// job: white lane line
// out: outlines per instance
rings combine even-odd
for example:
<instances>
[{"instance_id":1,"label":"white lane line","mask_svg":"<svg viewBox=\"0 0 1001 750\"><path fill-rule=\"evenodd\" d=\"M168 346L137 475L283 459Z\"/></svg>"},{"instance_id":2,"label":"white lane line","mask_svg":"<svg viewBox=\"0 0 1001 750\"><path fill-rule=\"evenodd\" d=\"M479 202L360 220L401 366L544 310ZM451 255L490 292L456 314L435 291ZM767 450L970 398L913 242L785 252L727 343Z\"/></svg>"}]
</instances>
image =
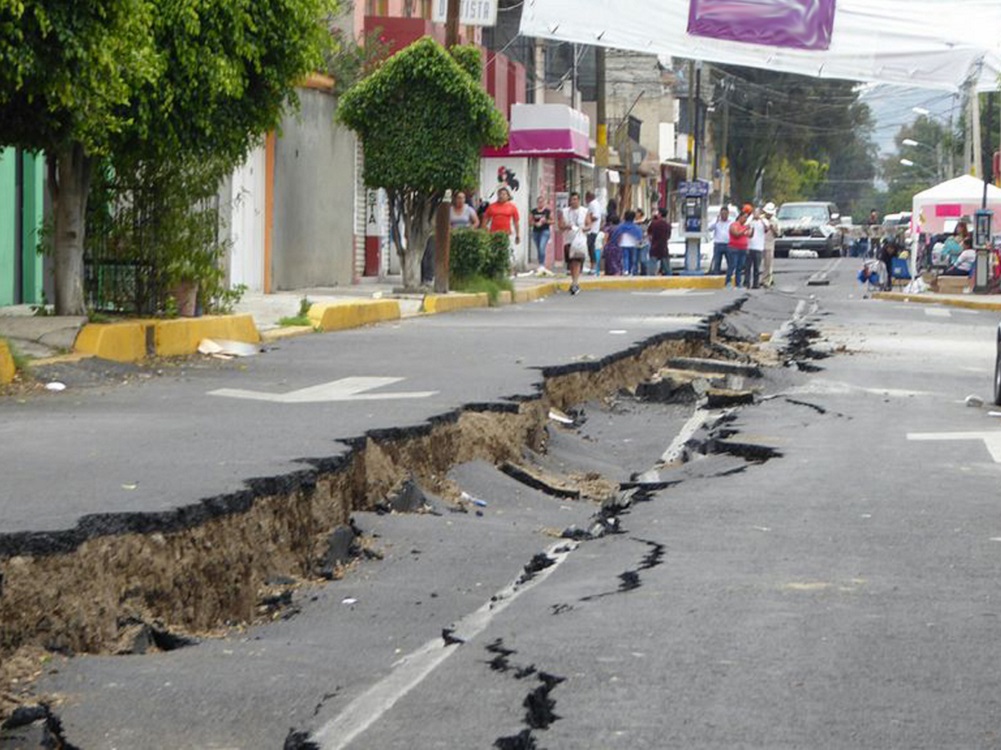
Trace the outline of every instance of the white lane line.
<instances>
[{"instance_id":1,"label":"white lane line","mask_svg":"<svg viewBox=\"0 0 1001 750\"><path fill-rule=\"evenodd\" d=\"M982 440L990 453L995 463L1001 463L1001 431L993 432L964 432L942 433L907 433L907 439L914 441L975 441Z\"/></svg>"},{"instance_id":2,"label":"white lane line","mask_svg":"<svg viewBox=\"0 0 1001 750\"><path fill-rule=\"evenodd\" d=\"M679 460L686 444L691 438L694 433L710 420L718 418L720 413L707 411L697 408L695 412L683 426L661 457L658 466L668 466Z\"/></svg>"},{"instance_id":3,"label":"white lane line","mask_svg":"<svg viewBox=\"0 0 1001 750\"><path fill-rule=\"evenodd\" d=\"M949 318L952 316L950 310L937 308L925 307L924 312L926 316L933 317Z\"/></svg>"},{"instance_id":4,"label":"white lane line","mask_svg":"<svg viewBox=\"0 0 1001 750\"><path fill-rule=\"evenodd\" d=\"M390 674L348 705L343 712L319 729L311 739L323 750L342 750L377 721L401 699L417 686L443 662L457 650L455 645L447 645L441 637L430 641L399 660ZM454 635L467 643L484 630L492 619L522 594L543 582L569 555L578 546L572 542L561 542L545 552L555 563L535 574L533 578L524 583L513 582L496 594L492 599L457 623L454 628Z\"/></svg>"}]
</instances>

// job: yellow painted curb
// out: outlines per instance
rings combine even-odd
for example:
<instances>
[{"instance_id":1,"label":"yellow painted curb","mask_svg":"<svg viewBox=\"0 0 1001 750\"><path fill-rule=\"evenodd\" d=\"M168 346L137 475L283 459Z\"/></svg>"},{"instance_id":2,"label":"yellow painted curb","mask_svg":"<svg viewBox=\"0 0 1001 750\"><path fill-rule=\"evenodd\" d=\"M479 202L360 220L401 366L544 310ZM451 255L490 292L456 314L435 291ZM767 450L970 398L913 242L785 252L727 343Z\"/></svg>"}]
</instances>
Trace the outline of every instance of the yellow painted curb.
<instances>
[{"instance_id":1,"label":"yellow painted curb","mask_svg":"<svg viewBox=\"0 0 1001 750\"><path fill-rule=\"evenodd\" d=\"M671 276L632 277L581 277L580 282L581 289L600 290L701 289L723 289L725 284L725 276L689 276L673 275ZM558 288L563 291L568 290L571 282L568 278L557 282Z\"/></svg>"},{"instance_id":2,"label":"yellow painted curb","mask_svg":"<svg viewBox=\"0 0 1001 750\"><path fill-rule=\"evenodd\" d=\"M487 307L489 303L489 296L485 293L466 294L460 293L450 293L445 295L438 295L430 294L425 296L423 304L423 311L430 314L441 313L476 307Z\"/></svg>"},{"instance_id":3,"label":"yellow painted curb","mask_svg":"<svg viewBox=\"0 0 1001 750\"><path fill-rule=\"evenodd\" d=\"M13 379L16 373L16 369L12 355L6 341L0 339L0 385L10 383Z\"/></svg>"},{"instance_id":4,"label":"yellow painted curb","mask_svg":"<svg viewBox=\"0 0 1001 750\"><path fill-rule=\"evenodd\" d=\"M253 343L257 343L261 340L251 314L240 315L208 316L156 321L154 336L156 354L160 356L180 356L194 353L202 339L215 339Z\"/></svg>"},{"instance_id":5,"label":"yellow painted curb","mask_svg":"<svg viewBox=\"0 0 1001 750\"><path fill-rule=\"evenodd\" d=\"M555 293L559 288L558 282L551 282L520 290L515 290L514 295L514 303L523 303L535 301L549 296Z\"/></svg>"},{"instance_id":6,"label":"yellow painted curb","mask_svg":"<svg viewBox=\"0 0 1001 750\"><path fill-rule=\"evenodd\" d=\"M83 326L75 340L74 351L118 362L135 362L143 359L147 356L146 331L154 322L153 321L132 321L120 323L98 324L91 323Z\"/></svg>"},{"instance_id":7,"label":"yellow painted curb","mask_svg":"<svg viewBox=\"0 0 1001 750\"><path fill-rule=\"evenodd\" d=\"M497 305L502 306L513 304L514 300L514 293L506 290L498 291Z\"/></svg>"},{"instance_id":8,"label":"yellow painted curb","mask_svg":"<svg viewBox=\"0 0 1001 750\"><path fill-rule=\"evenodd\" d=\"M905 302L911 302L925 304L938 304L974 310L995 311L1001 311L1001 300L995 301L976 299L961 299L936 297L928 294L914 295L904 293L884 292L877 292L871 296L878 300Z\"/></svg>"},{"instance_id":9,"label":"yellow painted curb","mask_svg":"<svg viewBox=\"0 0 1001 750\"><path fill-rule=\"evenodd\" d=\"M343 330L384 321L400 319L401 313L398 301L394 300L351 300L337 303L316 303L311 306L308 315L315 327L323 331Z\"/></svg>"},{"instance_id":10,"label":"yellow painted curb","mask_svg":"<svg viewBox=\"0 0 1001 750\"><path fill-rule=\"evenodd\" d=\"M262 342L271 342L313 333L317 331L311 326L286 326L279 328L271 329L260 332Z\"/></svg>"}]
</instances>

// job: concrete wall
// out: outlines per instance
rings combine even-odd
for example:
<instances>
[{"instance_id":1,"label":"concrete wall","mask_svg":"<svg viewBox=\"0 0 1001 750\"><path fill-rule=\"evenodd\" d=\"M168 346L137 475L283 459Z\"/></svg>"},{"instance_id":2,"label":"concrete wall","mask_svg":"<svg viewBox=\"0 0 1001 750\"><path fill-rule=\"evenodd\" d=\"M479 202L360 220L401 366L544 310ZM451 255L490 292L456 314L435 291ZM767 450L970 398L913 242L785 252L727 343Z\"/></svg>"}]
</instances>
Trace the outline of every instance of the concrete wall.
<instances>
[{"instance_id":1,"label":"concrete wall","mask_svg":"<svg viewBox=\"0 0 1001 750\"><path fill-rule=\"evenodd\" d=\"M355 138L349 131L333 123L335 99L330 93L304 88L299 91L301 102L300 112L285 118L275 151L274 196L274 219L272 245L272 277L274 290L289 290L320 286L346 285L354 282L354 224Z\"/></svg>"}]
</instances>

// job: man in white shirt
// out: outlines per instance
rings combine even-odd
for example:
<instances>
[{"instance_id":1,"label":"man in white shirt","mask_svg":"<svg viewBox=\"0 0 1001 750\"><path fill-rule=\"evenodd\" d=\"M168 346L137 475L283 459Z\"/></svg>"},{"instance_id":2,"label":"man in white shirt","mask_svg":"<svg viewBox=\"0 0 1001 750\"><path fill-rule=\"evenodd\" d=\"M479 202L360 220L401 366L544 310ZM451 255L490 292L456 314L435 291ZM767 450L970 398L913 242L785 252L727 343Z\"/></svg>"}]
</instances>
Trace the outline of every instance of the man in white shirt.
<instances>
[{"instance_id":1,"label":"man in white shirt","mask_svg":"<svg viewBox=\"0 0 1001 750\"><path fill-rule=\"evenodd\" d=\"M767 226L760 209L755 209L753 219L749 222L752 228L752 233L749 238L748 251L748 264L745 285L748 289L761 287L761 275L762 263L765 247Z\"/></svg>"},{"instance_id":2,"label":"man in white shirt","mask_svg":"<svg viewBox=\"0 0 1001 750\"><path fill-rule=\"evenodd\" d=\"M596 251L596 241L603 225L604 210L593 192L589 191L584 195L587 202L587 213L590 219L590 226L587 237L588 255L591 266L590 271L592 273L597 274L599 269L599 257Z\"/></svg>"},{"instance_id":3,"label":"man in white shirt","mask_svg":"<svg viewBox=\"0 0 1001 750\"><path fill-rule=\"evenodd\" d=\"M723 206L720 210L717 219L708 227L713 234L713 254L708 275L720 275L722 271L722 262L726 254L730 238L729 230L732 223L727 206Z\"/></svg>"},{"instance_id":4,"label":"man in white shirt","mask_svg":"<svg viewBox=\"0 0 1001 750\"><path fill-rule=\"evenodd\" d=\"M776 211L775 203L769 201L762 209L765 228L763 268L763 283L766 287L770 287L774 284L773 267L775 248L775 243L779 228L774 216Z\"/></svg>"}]
</instances>

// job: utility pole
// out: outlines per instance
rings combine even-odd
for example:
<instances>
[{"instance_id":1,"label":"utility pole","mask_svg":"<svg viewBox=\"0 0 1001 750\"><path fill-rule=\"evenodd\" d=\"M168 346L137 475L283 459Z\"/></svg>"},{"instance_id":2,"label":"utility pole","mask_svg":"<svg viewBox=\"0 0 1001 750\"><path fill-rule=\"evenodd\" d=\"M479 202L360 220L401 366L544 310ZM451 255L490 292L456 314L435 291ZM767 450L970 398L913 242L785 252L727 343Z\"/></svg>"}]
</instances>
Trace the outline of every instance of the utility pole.
<instances>
[{"instance_id":1,"label":"utility pole","mask_svg":"<svg viewBox=\"0 0 1001 750\"><path fill-rule=\"evenodd\" d=\"M694 84L695 76L695 61L690 59L688 69L688 127L689 131L688 138L688 155L689 171L688 178L690 181L695 179L696 175L694 171L695 135L695 88Z\"/></svg>"},{"instance_id":2,"label":"utility pole","mask_svg":"<svg viewBox=\"0 0 1001 750\"><path fill-rule=\"evenodd\" d=\"M728 148L729 136L729 115L730 111L729 102L729 97L725 80L723 86L723 117L722 154L720 161L721 178L720 185L720 206L727 205L727 195L729 168Z\"/></svg>"},{"instance_id":3,"label":"utility pole","mask_svg":"<svg viewBox=\"0 0 1001 750\"><path fill-rule=\"evenodd\" d=\"M606 89L606 49L598 45L595 49L596 75L596 139L597 143L595 164L596 170L596 191L605 189L607 201L607 186L606 182L607 168L610 160L607 128Z\"/></svg>"},{"instance_id":4,"label":"utility pole","mask_svg":"<svg viewBox=\"0 0 1001 750\"><path fill-rule=\"evenodd\" d=\"M444 200L438 207L435 218L435 266L434 289L435 293L443 294L449 292L450 246L450 206L448 200ZM460 0L448 0L446 23L446 34L445 46L448 51L458 44L458 37ZM411 248L411 252L422 252L423 249Z\"/></svg>"},{"instance_id":5,"label":"utility pole","mask_svg":"<svg viewBox=\"0 0 1001 750\"><path fill-rule=\"evenodd\" d=\"M979 176L983 164L982 157L982 147L980 117L979 95L975 83L971 83L970 90L970 104L971 110L970 114L972 130L972 146L970 174L974 176Z\"/></svg>"}]
</instances>

